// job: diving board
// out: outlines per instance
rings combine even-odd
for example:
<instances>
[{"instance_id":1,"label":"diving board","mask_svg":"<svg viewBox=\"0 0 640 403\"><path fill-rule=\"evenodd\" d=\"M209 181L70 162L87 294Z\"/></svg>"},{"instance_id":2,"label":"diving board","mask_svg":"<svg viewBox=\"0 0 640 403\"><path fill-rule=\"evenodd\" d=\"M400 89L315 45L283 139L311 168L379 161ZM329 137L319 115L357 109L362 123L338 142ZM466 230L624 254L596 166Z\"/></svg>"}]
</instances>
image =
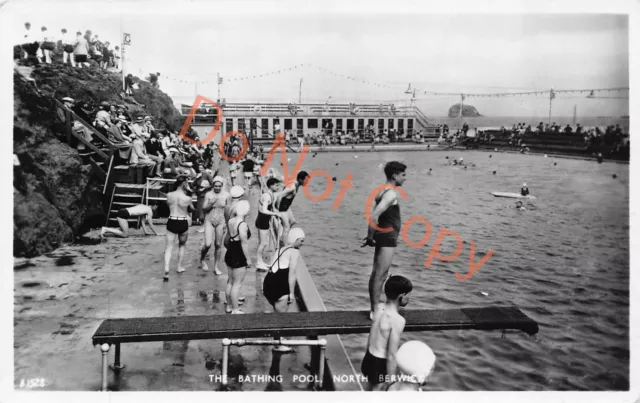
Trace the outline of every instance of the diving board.
<instances>
[{"instance_id":1,"label":"diving board","mask_svg":"<svg viewBox=\"0 0 640 403\"><path fill-rule=\"evenodd\" d=\"M92 338L94 345L145 342L208 339L306 336L311 337L330 334L345 334L368 333L371 326L369 311L329 311L326 312L265 313L237 315L213 315L143 318L111 319L105 320L96 331ZM538 324L515 307L487 307L437 310L400 310L406 320L405 331L467 330L497 330L506 329L523 331L531 335L538 332Z\"/></svg>"}]
</instances>

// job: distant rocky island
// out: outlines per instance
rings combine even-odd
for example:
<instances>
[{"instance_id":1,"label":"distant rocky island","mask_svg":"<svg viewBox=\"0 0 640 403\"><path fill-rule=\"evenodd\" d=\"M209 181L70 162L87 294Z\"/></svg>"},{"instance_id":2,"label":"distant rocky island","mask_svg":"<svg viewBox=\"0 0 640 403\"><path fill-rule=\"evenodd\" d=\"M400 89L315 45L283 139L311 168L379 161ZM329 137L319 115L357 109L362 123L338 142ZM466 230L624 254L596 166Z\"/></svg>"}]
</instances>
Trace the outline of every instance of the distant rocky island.
<instances>
[{"instance_id":1,"label":"distant rocky island","mask_svg":"<svg viewBox=\"0 0 640 403\"><path fill-rule=\"evenodd\" d=\"M480 117L482 116L473 105L462 105L462 117ZM460 116L460 109L461 105L458 103L450 107L448 113L448 117L453 118Z\"/></svg>"}]
</instances>

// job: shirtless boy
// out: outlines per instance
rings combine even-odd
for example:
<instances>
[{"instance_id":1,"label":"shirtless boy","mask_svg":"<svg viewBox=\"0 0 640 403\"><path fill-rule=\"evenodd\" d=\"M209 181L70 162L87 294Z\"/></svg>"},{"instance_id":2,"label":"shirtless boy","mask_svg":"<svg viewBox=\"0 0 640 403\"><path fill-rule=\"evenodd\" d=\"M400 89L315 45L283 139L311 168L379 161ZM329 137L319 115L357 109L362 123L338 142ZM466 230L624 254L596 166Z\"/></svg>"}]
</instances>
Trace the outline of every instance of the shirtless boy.
<instances>
[{"instance_id":1,"label":"shirtless boy","mask_svg":"<svg viewBox=\"0 0 640 403\"><path fill-rule=\"evenodd\" d=\"M371 246L375 247L373 267L369 282L371 313L379 302L383 284L388 275L389 269L391 267L402 223L397 192L394 188L402 185L406 179L406 165L396 161L392 161L386 164L384 170L389 188L382 189L375 199L376 204L370 219L381 228L391 228L391 231L385 232L377 231L369 225L367 235L362 246Z\"/></svg>"},{"instance_id":2,"label":"shirtless boy","mask_svg":"<svg viewBox=\"0 0 640 403\"><path fill-rule=\"evenodd\" d=\"M189 220L189 213L193 208L191 196L186 193L191 191L188 181L188 176L181 175L176 178L176 190L167 194L167 200L170 210L170 216L167 222L166 244L165 253L164 281L169 281L169 268L174 240L178 235L179 243L178 265L177 272L181 273L186 270L182 265L186 243L188 238Z\"/></svg>"},{"instance_id":3,"label":"shirtless boy","mask_svg":"<svg viewBox=\"0 0 640 403\"><path fill-rule=\"evenodd\" d=\"M224 211L230 199L230 194L223 189L224 182L221 176L216 176L213 180L213 189L205 194L203 204L203 211L205 214L204 226L205 240L204 245L201 251L201 266L204 271L208 271L208 267L205 261L208 252L213 242L214 244L214 272L217 276L222 274L217 265L221 258L222 244L225 226L225 220Z\"/></svg>"},{"instance_id":4,"label":"shirtless boy","mask_svg":"<svg viewBox=\"0 0 640 403\"><path fill-rule=\"evenodd\" d=\"M148 224L151 231L155 236L156 234L152 221L154 207L141 204L131 207L118 210L117 215L117 219L120 229L106 227L102 227L100 237L102 238L107 234L113 234L118 237L125 238L128 236L129 225L127 220L131 218L143 217L141 222L144 234L148 235L145 223Z\"/></svg>"},{"instance_id":5,"label":"shirtless boy","mask_svg":"<svg viewBox=\"0 0 640 403\"><path fill-rule=\"evenodd\" d=\"M408 296L412 289L412 284L410 280L402 276L391 276L385 284L386 303L380 303L376 304L373 316L373 321L368 339L366 353L361 366L362 374L367 377L369 390L380 390L385 382L392 381L386 374L396 374L397 368L396 354L399 347L400 340L406 321L398 312L398 308L406 306L409 301Z\"/></svg>"},{"instance_id":6,"label":"shirtless boy","mask_svg":"<svg viewBox=\"0 0 640 403\"><path fill-rule=\"evenodd\" d=\"M275 204L279 211L283 213L281 216L282 225L278 231L281 246L285 245L283 240L287 239L289 230L296 222L290 207L300 187L305 185L309 178L309 174L305 171L300 171L296 177L296 181L290 184L286 184L286 187L275 195L276 199L276 203Z\"/></svg>"}]
</instances>

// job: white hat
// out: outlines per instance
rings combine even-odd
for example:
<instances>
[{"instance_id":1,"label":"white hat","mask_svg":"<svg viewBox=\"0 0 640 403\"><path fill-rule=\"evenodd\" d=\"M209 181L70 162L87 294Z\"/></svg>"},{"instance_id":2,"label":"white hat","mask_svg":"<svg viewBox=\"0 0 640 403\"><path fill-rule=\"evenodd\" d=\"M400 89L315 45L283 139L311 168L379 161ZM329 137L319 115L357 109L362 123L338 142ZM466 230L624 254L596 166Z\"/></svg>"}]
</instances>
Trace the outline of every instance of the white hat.
<instances>
[{"instance_id":1,"label":"white hat","mask_svg":"<svg viewBox=\"0 0 640 403\"><path fill-rule=\"evenodd\" d=\"M245 200L240 200L237 205L236 204L235 211L236 215L241 216L245 216L249 213L250 209L250 205L249 201Z\"/></svg>"},{"instance_id":2,"label":"white hat","mask_svg":"<svg viewBox=\"0 0 640 403\"><path fill-rule=\"evenodd\" d=\"M302 229L298 227L293 227L295 228L290 229L287 239L287 243L290 245L294 243L299 239L305 237L305 233Z\"/></svg>"},{"instance_id":3,"label":"white hat","mask_svg":"<svg viewBox=\"0 0 640 403\"><path fill-rule=\"evenodd\" d=\"M69 102L73 103L76 101L73 98L69 97L65 97L61 99L63 100L61 101L65 102Z\"/></svg>"},{"instance_id":4,"label":"white hat","mask_svg":"<svg viewBox=\"0 0 640 403\"><path fill-rule=\"evenodd\" d=\"M213 182L211 183L216 184L214 183L218 182L224 185L225 181L224 180L221 176L217 176L213 178Z\"/></svg>"},{"instance_id":5,"label":"white hat","mask_svg":"<svg viewBox=\"0 0 640 403\"><path fill-rule=\"evenodd\" d=\"M435 365L436 357L431 348L424 343L419 341L408 341L399 348L396 354L397 367L399 371L403 375L409 376L414 383L423 384L429 376Z\"/></svg>"},{"instance_id":6,"label":"white hat","mask_svg":"<svg viewBox=\"0 0 640 403\"><path fill-rule=\"evenodd\" d=\"M206 188L210 186L210 184L208 180L204 180L200 183L200 187L202 188Z\"/></svg>"},{"instance_id":7,"label":"white hat","mask_svg":"<svg viewBox=\"0 0 640 403\"><path fill-rule=\"evenodd\" d=\"M171 153L172 152L178 153L179 152L177 148L173 147L172 147L167 150Z\"/></svg>"},{"instance_id":8,"label":"white hat","mask_svg":"<svg viewBox=\"0 0 640 403\"><path fill-rule=\"evenodd\" d=\"M244 191L243 187L236 185L237 186L233 186L230 190L230 194L233 199L237 199L243 196L244 195Z\"/></svg>"}]
</instances>

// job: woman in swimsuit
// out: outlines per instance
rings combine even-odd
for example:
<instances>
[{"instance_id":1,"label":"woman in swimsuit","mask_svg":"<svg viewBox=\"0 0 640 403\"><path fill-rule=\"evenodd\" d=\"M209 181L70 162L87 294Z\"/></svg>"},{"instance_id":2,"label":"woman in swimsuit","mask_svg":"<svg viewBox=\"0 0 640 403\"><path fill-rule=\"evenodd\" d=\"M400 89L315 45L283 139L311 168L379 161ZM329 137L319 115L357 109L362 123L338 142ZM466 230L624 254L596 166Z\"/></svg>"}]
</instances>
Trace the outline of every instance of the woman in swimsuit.
<instances>
[{"instance_id":1,"label":"woman in swimsuit","mask_svg":"<svg viewBox=\"0 0 640 403\"><path fill-rule=\"evenodd\" d=\"M229 313L240 314L245 313L239 310L239 293L247 268L252 265L249 256L248 239L252 236L245 219L250 209L250 203L246 200L240 200L234 209L235 215L229 220L227 236L225 240L225 245L227 249L225 256L225 262L229 270L226 292L227 305L226 312Z\"/></svg>"},{"instance_id":2,"label":"woman in swimsuit","mask_svg":"<svg viewBox=\"0 0 640 403\"><path fill-rule=\"evenodd\" d=\"M268 246L271 236L275 237L271 224L274 218L280 217L281 213L273 211L274 194L279 186L279 180L274 178L269 178L266 183L266 191L260 196L258 214L255 223L256 228L259 230L259 245L257 251L257 257L256 270L261 271L266 271L269 269L263 259L263 254L266 247Z\"/></svg>"},{"instance_id":3,"label":"woman in swimsuit","mask_svg":"<svg viewBox=\"0 0 640 403\"><path fill-rule=\"evenodd\" d=\"M297 279L296 274L297 265L300 258L300 253L299 248L303 245L305 237L304 231L301 228L297 227L290 230L287 241L287 245L278 249L274 255L268 273L265 277L263 284L263 294L268 301L274 308L275 311L283 313L288 311L290 306L295 302L295 297L294 292ZM273 350L283 352L289 352L292 348L285 346L279 346Z\"/></svg>"},{"instance_id":4,"label":"woman in swimsuit","mask_svg":"<svg viewBox=\"0 0 640 403\"><path fill-rule=\"evenodd\" d=\"M213 189L205 194L203 205L203 210L206 214L204 222L205 242L201 250L201 266L204 271L208 271L208 267L206 263L206 256L212 244L214 244L214 272L217 276L222 274L218 267L218 262L220 261L223 241L225 224L224 211L229 201L230 194L223 189L224 183L223 177L217 176L213 180Z\"/></svg>"}]
</instances>

